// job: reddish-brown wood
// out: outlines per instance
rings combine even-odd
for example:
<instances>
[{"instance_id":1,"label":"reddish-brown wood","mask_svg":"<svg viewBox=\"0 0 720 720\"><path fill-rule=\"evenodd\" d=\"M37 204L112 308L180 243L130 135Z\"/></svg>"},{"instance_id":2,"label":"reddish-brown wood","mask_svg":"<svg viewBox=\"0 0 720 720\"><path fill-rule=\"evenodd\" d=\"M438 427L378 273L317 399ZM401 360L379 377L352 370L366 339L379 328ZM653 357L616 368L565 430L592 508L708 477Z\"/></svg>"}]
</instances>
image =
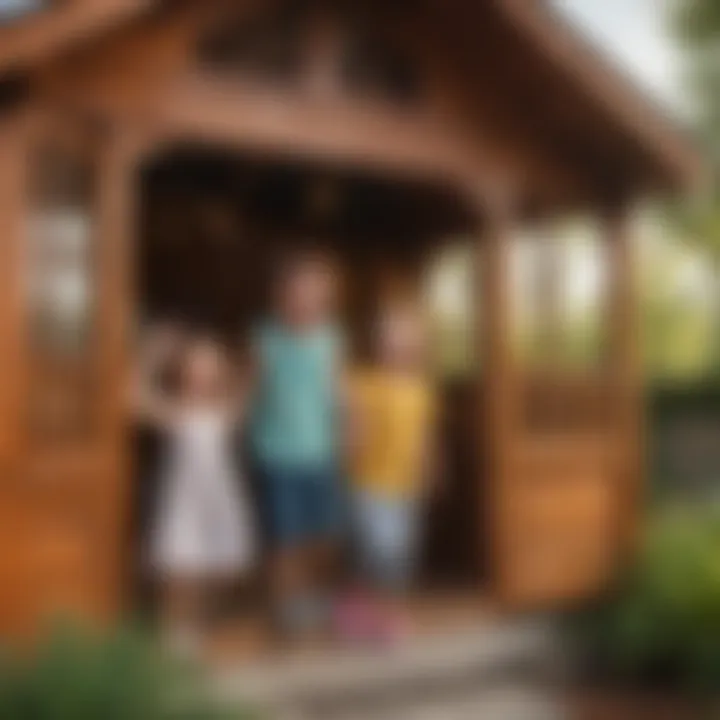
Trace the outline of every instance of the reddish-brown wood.
<instances>
[{"instance_id":1,"label":"reddish-brown wood","mask_svg":"<svg viewBox=\"0 0 720 720\"><path fill-rule=\"evenodd\" d=\"M610 358L613 378L616 442L620 449L619 483L621 488L616 518L619 525L618 531L621 547L627 551L632 549L642 497L641 479L644 475L644 462L645 452L641 365L640 361L639 324L638 274L635 247L631 236L632 218L625 203L616 203L605 209L604 220L605 241L611 270L611 293L608 322L610 329Z\"/></svg>"},{"instance_id":2,"label":"reddish-brown wood","mask_svg":"<svg viewBox=\"0 0 720 720\"><path fill-rule=\"evenodd\" d=\"M478 212L485 220L484 232L478 237L476 255L478 287L479 358L483 358L478 369L477 391L483 390L482 405L477 410L482 413L483 443L479 446L486 468L489 489L478 515L486 520L477 527L480 533L491 532L483 538L490 554L490 571L497 594L510 600L513 572L512 548L516 529L510 505L513 494L510 461L512 456L517 418L517 377L510 345L510 239L514 229L512 196L501 187L494 191L476 191Z\"/></svg>"},{"instance_id":3,"label":"reddish-brown wood","mask_svg":"<svg viewBox=\"0 0 720 720\"><path fill-rule=\"evenodd\" d=\"M21 609L27 600L27 586L24 580L25 557L23 528L17 502L16 480L20 469L21 454L19 418L22 414L22 396L20 391L23 373L21 348L22 326L22 242L26 201L25 186L26 150L23 117L4 118L0 125L0 254L0 541L5 549L0 555L0 587L8 589L0 594L0 632L6 632L16 626Z\"/></svg>"},{"instance_id":4,"label":"reddish-brown wood","mask_svg":"<svg viewBox=\"0 0 720 720\"><path fill-rule=\"evenodd\" d=\"M24 132L13 135L17 160L14 169L21 200L12 204L13 211L20 214L13 231L4 236L3 252L12 253L12 279L1 291L7 294L2 340L12 341L12 348L2 357L16 366L7 370L13 380L12 395L3 390L3 421L8 422L15 439L3 455L3 470L0 486L5 547L14 548L0 568L1 586L13 588L0 605L0 626L4 632L23 635L37 631L56 616L70 611L101 620L115 617L123 589L118 581L124 562L128 476L126 390L128 309L133 294L128 283L127 230L133 219L128 199L135 192L124 146L111 138L101 137L92 127L73 124L68 135L61 117L38 112L22 119ZM97 170L92 246L95 261L91 270L94 305L93 329L81 363L39 354L39 347L27 341L30 331L25 279L31 274L28 227L38 199L33 192L40 148L61 145L86 157ZM89 422L48 435L37 422L30 398L46 399L60 383L73 383L79 374L87 375L87 383L70 393L82 392ZM15 297L21 285L22 303Z\"/></svg>"},{"instance_id":5,"label":"reddish-brown wood","mask_svg":"<svg viewBox=\"0 0 720 720\"><path fill-rule=\"evenodd\" d=\"M138 156L137 139L129 127L104 136L100 152L99 232L98 281L100 289L98 348L98 370L103 390L102 413L99 418L107 465L98 479L103 484L98 511L102 518L103 537L101 541L107 557L97 576L100 611L105 618L115 617L125 606L130 558L128 554L131 499L134 488L129 480L132 476L132 451L129 434L130 422L129 412L132 328L134 304L134 243L137 232L137 209L138 191L136 176Z\"/></svg>"},{"instance_id":6,"label":"reddish-brown wood","mask_svg":"<svg viewBox=\"0 0 720 720\"><path fill-rule=\"evenodd\" d=\"M514 224L506 191L487 192L479 205L484 216L484 234L477 253L480 277L481 341L485 439L484 451L490 488L484 509L490 529L490 559L497 594L514 607L571 601L598 591L609 579L617 561L619 516L636 519L637 514L621 510L638 467L628 472L627 453L636 448L636 414L640 399L629 390L636 387L637 377L628 375L634 341L625 313L632 267L626 244L614 250L612 312L616 327L615 367L623 379L616 387L623 400L621 413L609 392L593 401L606 407L585 415L585 423L558 424L542 407L528 420L527 400L543 403L543 395L528 396L533 384L521 373L511 344L510 271L509 257ZM586 376L584 386L602 391L609 386L604 372ZM572 385L556 378L557 389L572 399ZM624 530L631 532L632 522Z\"/></svg>"},{"instance_id":7,"label":"reddish-brown wood","mask_svg":"<svg viewBox=\"0 0 720 720\"><path fill-rule=\"evenodd\" d=\"M14 69L45 60L62 51L110 29L115 28L151 5L150 0L62 0L50 3L51 7L35 13L21 22L0 28L0 67Z\"/></svg>"},{"instance_id":8,"label":"reddish-brown wood","mask_svg":"<svg viewBox=\"0 0 720 720\"><path fill-rule=\"evenodd\" d=\"M2 476L15 466L19 442L17 417L21 414L22 398L19 391L22 381L22 311L23 301L22 250L26 203L26 140L25 115L0 120L0 236L4 240L0 244L0 462L0 483L4 482Z\"/></svg>"},{"instance_id":9,"label":"reddish-brown wood","mask_svg":"<svg viewBox=\"0 0 720 720\"><path fill-rule=\"evenodd\" d=\"M341 82L338 61L342 32L334 25L332 3L322 6L308 36L309 62L297 84L280 86L256 77L205 67L199 57L199 44L218 23L248 19L271 7L263 0L168 3L146 17L144 0L69 0L48 13L0 32L0 67L22 67L27 74L33 122L21 115L0 119L0 538L13 552L0 554L0 626L20 631L36 628L46 612L68 606L104 620L118 612L126 586L128 514L132 485L124 391L130 362L130 325L136 297L132 281L141 235L141 173L179 146L236 156L252 167L288 164L308 168L308 178L361 178L397 188L396 218L383 227L363 228L279 217L255 219L246 232L264 240L247 259L254 272L243 291L218 293L219 300L247 305L242 312L217 313L229 322L245 322L260 304L262 278L273 260L278 235L311 231L337 248L350 271L351 316L358 336L367 335L373 301L387 277L410 276L416 281L430 242L458 228L477 232L479 366L474 403L476 462L457 462L471 469L473 513L472 557L485 550L491 559L492 589L512 604L567 601L597 589L611 571L620 540L631 537L638 507L641 453L633 268L625 209L634 198L655 187L676 187L697 177L696 159L682 138L643 106L629 104L626 92L548 25L539 4L505 0L492 3L429 2L409 16L400 4L366 4L364 20L415 61L424 92L410 105L355 93ZM605 213L613 281L611 372L584 378L582 386L521 373L513 356L509 283L510 238L522 219L582 207ZM46 142L57 143L91 163L95 172L93 270L96 303L91 344L80 363L62 362L34 351L27 341L31 328L23 291L36 151ZM50 443L28 419L38 391L59 387L77 395L90 420L87 430ZM577 428L546 406L549 395L567 397ZM605 200L610 183L621 197L608 215Z\"/></svg>"},{"instance_id":10,"label":"reddish-brown wood","mask_svg":"<svg viewBox=\"0 0 720 720\"><path fill-rule=\"evenodd\" d=\"M644 98L607 62L578 38L569 26L545 4L505 0L496 3L436 2L421 10L414 9L411 18L392 7L373 6L367 14L382 17L382 26L400 22L421 45L447 31L454 46L470 51L460 72L472 82L467 91L482 90L485 83L478 82L485 68L490 68L494 84L506 90L520 90L525 104L520 106L524 122L536 132L535 146L544 134L543 143L551 142L550 154L563 154L562 139L589 157L602 145L605 156L620 164L616 170L646 188L681 187L702 177L702 163L687 139ZM153 4L145 0L69 0L16 26L0 29L0 68L31 64L58 57L63 51L81 46L93 46L97 57L99 47L113 45L110 31L115 27L115 38L133 17L137 20ZM211 3L179 3L173 10L175 16L198 17L211 15L215 6L228 7L228 3L217 0ZM485 49L502 36L502 58L486 56ZM520 57L524 67L508 76L504 67ZM246 0L242 7L252 9L257 3ZM143 66L145 71L155 72L155 63ZM162 52L159 46L151 55L155 61ZM609 166L605 171L605 181L612 178ZM603 153L594 153L595 159L602 162ZM128 37L139 35L131 28Z\"/></svg>"}]
</instances>

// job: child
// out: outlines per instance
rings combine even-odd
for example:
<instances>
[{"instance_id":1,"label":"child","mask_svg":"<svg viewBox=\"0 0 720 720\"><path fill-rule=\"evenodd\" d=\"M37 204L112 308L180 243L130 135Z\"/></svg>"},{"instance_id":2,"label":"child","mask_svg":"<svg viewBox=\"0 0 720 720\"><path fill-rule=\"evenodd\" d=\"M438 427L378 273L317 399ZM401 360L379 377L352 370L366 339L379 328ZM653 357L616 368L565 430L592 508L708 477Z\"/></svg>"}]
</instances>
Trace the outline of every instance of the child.
<instances>
[{"instance_id":1,"label":"child","mask_svg":"<svg viewBox=\"0 0 720 720\"><path fill-rule=\"evenodd\" d=\"M360 557L361 584L372 593L374 602L368 611L358 610L359 604L345 616L355 628L348 631L395 636L403 623L402 611L398 604L411 584L415 568L424 498L431 480L433 407L434 398L425 369L426 339L420 312L411 302L397 301L382 309L376 333L376 362L373 367L355 373L352 382L350 405L352 431L350 461L353 507Z\"/></svg>"},{"instance_id":2,"label":"child","mask_svg":"<svg viewBox=\"0 0 720 720\"><path fill-rule=\"evenodd\" d=\"M155 334L145 353L145 363L139 379L138 406L143 416L166 433L163 463L163 479L158 512L151 534L150 562L164 584L164 617L173 651L193 653L200 638L200 621L210 585L231 580L249 569L254 557L253 528L245 491L236 475L231 446L232 427L239 420L241 404L233 397L229 362L221 346L210 337L193 337L180 344L176 332L161 330ZM172 359L177 363L176 390L171 393L161 391L152 379L159 365Z\"/></svg>"},{"instance_id":3,"label":"child","mask_svg":"<svg viewBox=\"0 0 720 720\"><path fill-rule=\"evenodd\" d=\"M254 412L251 437L272 551L270 577L275 617L282 632L292 635L318 630L325 620L327 601L324 595L332 564L339 521L338 442L339 380L342 362L338 333L334 323L335 291L333 269L324 257L313 253L302 253L286 259L275 278L272 314L258 329L254 342L256 372Z\"/></svg>"}]
</instances>

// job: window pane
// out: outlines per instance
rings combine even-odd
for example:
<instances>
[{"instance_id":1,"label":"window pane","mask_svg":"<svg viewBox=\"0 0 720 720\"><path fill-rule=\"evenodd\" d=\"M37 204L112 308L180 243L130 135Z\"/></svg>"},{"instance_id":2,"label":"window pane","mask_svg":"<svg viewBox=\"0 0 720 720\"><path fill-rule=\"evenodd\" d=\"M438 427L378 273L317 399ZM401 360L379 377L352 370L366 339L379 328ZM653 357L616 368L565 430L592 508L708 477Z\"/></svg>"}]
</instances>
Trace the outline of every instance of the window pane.
<instances>
[{"instance_id":1,"label":"window pane","mask_svg":"<svg viewBox=\"0 0 720 720\"><path fill-rule=\"evenodd\" d=\"M580 372L598 369L603 362L605 353L606 279L605 249L595 238L590 228L582 224L575 224L564 227L525 232L515 239L513 250L514 336L518 354L527 369L565 372L569 370Z\"/></svg>"},{"instance_id":2,"label":"window pane","mask_svg":"<svg viewBox=\"0 0 720 720\"><path fill-rule=\"evenodd\" d=\"M513 246L514 347L523 375L522 413L526 427L539 432L589 430L604 426L609 416L604 370L607 352L607 320L608 310L606 249L598 239L597 229L588 222L578 221L561 226L537 228L518 235Z\"/></svg>"},{"instance_id":3,"label":"window pane","mask_svg":"<svg viewBox=\"0 0 720 720\"><path fill-rule=\"evenodd\" d=\"M31 212L29 220L28 276L30 337L33 374L31 408L33 429L44 434L83 434L91 421L92 372L91 339L94 303L92 238L93 229L92 167L82 158L66 152L46 151L39 156L34 179Z\"/></svg>"},{"instance_id":4,"label":"window pane","mask_svg":"<svg viewBox=\"0 0 720 720\"><path fill-rule=\"evenodd\" d=\"M462 241L446 246L436 257L430 268L428 279L428 290L433 336L432 348L434 368L443 375L466 377L471 372L476 358L475 336L473 325L476 314L474 310L475 302L474 280L471 241Z\"/></svg>"},{"instance_id":5,"label":"window pane","mask_svg":"<svg viewBox=\"0 0 720 720\"><path fill-rule=\"evenodd\" d=\"M38 211L31 221L31 234L33 245L33 273L31 291L33 314L33 343L37 350L55 355L81 357L85 348L91 305L89 241L91 232L90 217L80 208L57 208Z\"/></svg>"}]
</instances>

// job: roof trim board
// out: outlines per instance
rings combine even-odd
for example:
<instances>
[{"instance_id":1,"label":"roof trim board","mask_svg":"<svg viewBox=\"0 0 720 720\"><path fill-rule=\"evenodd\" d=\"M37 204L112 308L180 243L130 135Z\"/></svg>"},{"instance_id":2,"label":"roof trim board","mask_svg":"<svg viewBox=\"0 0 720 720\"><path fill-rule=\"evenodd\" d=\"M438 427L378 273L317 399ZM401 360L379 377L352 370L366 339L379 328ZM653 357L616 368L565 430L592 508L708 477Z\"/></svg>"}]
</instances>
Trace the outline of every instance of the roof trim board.
<instances>
[{"instance_id":1,"label":"roof trim board","mask_svg":"<svg viewBox=\"0 0 720 720\"><path fill-rule=\"evenodd\" d=\"M692 188L704 179L704 163L692 140L679 124L671 121L663 110L653 103L574 27L542 0L472 0L490 4L508 20L528 43L551 63L555 71L572 86L573 90L591 102L615 130L636 142L657 170L660 187ZM159 0L65 0L57 6L7 26L0 26L0 72L37 64L121 24L159 4Z\"/></svg>"},{"instance_id":2,"label":"roof trim board","mask_svg":"<svg viewBox=\"0 0 720 720\"><path fill-rule=\"evenodd\" d=\"M689 132L669 117L669 113L648 97L639 86L626 76L578 29L545 2L525 0L494 0L513 24L553 65L576 89L587 97L613 122L622 130L629 133L654 160L680 187L694 187L701 183L705 176L703 160Z\"/></svg>"}]
</instances>

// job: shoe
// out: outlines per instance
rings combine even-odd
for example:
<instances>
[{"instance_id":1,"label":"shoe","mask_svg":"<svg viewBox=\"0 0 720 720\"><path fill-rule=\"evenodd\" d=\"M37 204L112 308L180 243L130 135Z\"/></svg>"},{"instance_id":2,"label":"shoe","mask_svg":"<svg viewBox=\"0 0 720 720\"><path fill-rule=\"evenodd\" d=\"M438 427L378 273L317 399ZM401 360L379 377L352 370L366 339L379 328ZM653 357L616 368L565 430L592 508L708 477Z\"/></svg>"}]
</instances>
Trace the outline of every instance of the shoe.
<instances>
[{"instance_id":1,"label":"shoe","mask_svg":"<svg viewBox=\"0 0 720 720\"><path fill-rule=\"evenodd\" d=\"M406 640L411 636L411 629L409 621L397 611L384 611L377 614L373 635L374 640L384 647L396 646Z\"/></svg>"},{"instance_id":2,"label":"shoe","mask_svg":"<svg viewBox=\"0 0 720 720\"><path fill-rule=\"evenodd\" d=\"M375 621L375 609L372 602L366 597L358 594L348 596L339 601L335 609L333 623L336 636L345 642L354 643L366 642L372 638Z\"/></svg>"}]
</instances>

